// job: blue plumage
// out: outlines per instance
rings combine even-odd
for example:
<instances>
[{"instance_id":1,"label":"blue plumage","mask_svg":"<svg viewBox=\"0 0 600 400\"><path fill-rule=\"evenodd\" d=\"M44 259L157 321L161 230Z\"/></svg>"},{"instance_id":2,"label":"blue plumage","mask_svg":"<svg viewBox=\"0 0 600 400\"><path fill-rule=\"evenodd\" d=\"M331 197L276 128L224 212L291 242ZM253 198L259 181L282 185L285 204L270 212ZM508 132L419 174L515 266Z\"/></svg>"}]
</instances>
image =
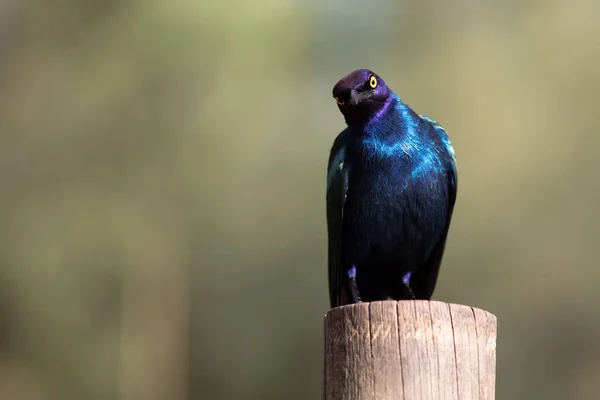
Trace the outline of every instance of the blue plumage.
<instances>
[{"instance_id":1,"label":"blue plumage","mask_svg":"<svg viewBox=\"0 0 600 400\"><path fill-rule=\"evenodd\" d=\"M361 69L348 74L335 85L333 94L348 126L336 139L330 153L327 180L327 214L329 245L329 281L331 307L362 301L372 301L390 299L430 299L436 283L456 196L457 175L454 151L445 130L435 121L417 114L386 86L384 81L372 71Z\"/></svg>"}]
</instances>

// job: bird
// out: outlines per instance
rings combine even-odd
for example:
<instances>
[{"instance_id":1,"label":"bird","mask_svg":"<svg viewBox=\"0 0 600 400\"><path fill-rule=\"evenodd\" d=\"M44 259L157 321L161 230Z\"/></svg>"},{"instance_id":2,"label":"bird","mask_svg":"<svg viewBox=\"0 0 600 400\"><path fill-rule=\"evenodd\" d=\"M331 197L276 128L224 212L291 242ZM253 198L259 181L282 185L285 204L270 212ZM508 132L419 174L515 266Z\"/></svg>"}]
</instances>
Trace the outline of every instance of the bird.
<instances>
[{"instance_id":1,"label":"bird","mask_svg":"<svg viewBox=\"0 0 600 400\"><path fill-rule=\"evenodd\" d=\"M387 86L379 75L369 69L358 69L341 78L333 88L333 96L347 126L335 139L329 154L327 177L326 206L328 244L328 277L331 308L364 301L430 299L435 288L457 195L457 167L455 153L448 135L444 128L433 119L418 114Z\"/></svg>"}]
</instances>

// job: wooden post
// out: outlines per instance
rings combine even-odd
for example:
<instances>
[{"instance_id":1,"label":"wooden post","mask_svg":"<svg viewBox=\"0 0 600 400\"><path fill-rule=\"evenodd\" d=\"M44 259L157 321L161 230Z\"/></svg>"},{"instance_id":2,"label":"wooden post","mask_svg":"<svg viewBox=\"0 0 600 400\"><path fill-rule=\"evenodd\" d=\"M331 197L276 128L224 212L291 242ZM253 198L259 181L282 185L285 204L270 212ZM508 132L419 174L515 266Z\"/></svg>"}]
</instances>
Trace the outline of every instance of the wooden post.
<instances>
[{"instance_id":1,"label":"wooden post","mask_svg":"<svg viewBox=\"0 0 600 400\"><path fill-rule=\"evenodd\" d=\"M433 301L385 301L355 304L332 309L326 314L324 324L325 347L324 358L324 382L323 399L328 400L397 400L493 400L495 396L496 333L497 323L495 316L485 311L467 306Z\"/></svg>"}]
</instances>

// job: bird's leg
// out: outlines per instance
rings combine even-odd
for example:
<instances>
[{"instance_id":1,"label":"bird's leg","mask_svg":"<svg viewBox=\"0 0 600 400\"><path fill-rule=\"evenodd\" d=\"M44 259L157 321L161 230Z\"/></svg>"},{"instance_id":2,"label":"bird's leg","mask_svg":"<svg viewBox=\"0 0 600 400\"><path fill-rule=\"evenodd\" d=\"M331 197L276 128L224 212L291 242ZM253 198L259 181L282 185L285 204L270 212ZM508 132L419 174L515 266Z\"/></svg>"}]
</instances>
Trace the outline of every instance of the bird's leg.
<instances>
[{"instance_id":1,"label":"bird's leg","mask_svg":"<svg viewBox=\"0 0 600 400\"><path fill-rule=\"evenodd\" d=\"M356 267L357 266L353 265L348 272L349 284L350 288L351 296L353 303L360 303L361 301L360 295L358 289L356 282Z\"/></svg>"},{"instance_id":2,"label":"bird's leg","mask_svg":"<svg viewBox=\"0 0 600 400\"><path fill-rule=\"evenodd\" d=\"M410 286L410 282L411 272L408 272L403 276L402 281L405 288L410 297L410 298L415 299L417 299L416 298Z\"/></svg>"}]
</instances>

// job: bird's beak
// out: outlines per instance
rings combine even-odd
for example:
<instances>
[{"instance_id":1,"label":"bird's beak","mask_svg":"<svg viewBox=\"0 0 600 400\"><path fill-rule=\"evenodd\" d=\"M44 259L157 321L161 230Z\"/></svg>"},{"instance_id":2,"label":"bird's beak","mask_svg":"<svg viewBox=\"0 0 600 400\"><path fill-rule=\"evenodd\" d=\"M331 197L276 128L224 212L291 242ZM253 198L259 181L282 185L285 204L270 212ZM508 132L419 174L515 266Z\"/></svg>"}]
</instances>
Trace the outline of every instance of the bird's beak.
<instances>
[{"instance_id":1,"label":"bird's beak","mask_svg":"<svg viewBox=\"0 0 600 400\"><path fill-rule=\"evenodd\" d=\"M360 92L359 94L356 90L357 89L353 89L351 92L351 97L353 104L358 105L361 100Z\"/></svg>"}]
</instances>

